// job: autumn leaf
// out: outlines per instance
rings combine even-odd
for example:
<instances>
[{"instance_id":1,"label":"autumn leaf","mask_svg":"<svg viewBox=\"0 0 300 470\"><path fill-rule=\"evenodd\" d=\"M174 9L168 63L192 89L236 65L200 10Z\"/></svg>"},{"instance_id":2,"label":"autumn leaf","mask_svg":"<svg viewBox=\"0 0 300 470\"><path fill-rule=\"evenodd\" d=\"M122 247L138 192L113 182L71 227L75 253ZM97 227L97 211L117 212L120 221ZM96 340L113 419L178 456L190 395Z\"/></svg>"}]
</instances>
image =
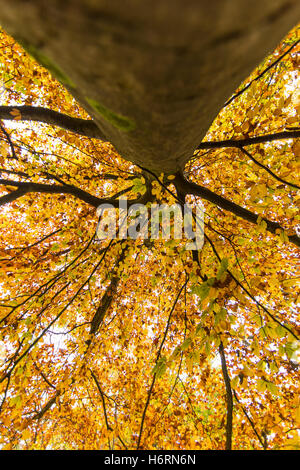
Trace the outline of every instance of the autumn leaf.
<instances>
[{"instance_id":1,"label":"autumn leaf","mask_svg":"<svg viewBox=\"0 0 300 470\"><path fill-rule=\"evenodd\" d=\"M22 119L21 112L17 109L12 109L12 111L10 111L10 113L13 117L14 120L19 121Z\"/></svg>"}]
</instances>

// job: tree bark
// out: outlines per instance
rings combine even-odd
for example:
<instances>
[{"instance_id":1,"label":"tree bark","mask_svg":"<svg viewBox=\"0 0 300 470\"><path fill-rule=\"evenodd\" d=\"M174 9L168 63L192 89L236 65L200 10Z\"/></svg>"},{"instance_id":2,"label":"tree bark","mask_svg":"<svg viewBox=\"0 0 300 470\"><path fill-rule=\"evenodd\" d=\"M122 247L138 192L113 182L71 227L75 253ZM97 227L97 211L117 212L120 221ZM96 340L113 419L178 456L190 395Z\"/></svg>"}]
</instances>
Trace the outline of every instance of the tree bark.
<instances>
[{"instance_id":1,"label":"tree bark","mask_svg":"<svg viewBox=\"0 0 300 470\"><path fill-rule=\"evenodd\" d=\"M252 70L277 44L300 17L300 4L298 0L171 0L104 0L100 1L92 0L38 0L34 2L27 0L0 0L0 21L3 27L64 84L95 121L101 132L116 148L122 157L157 172L171 173L181 170L200 142L225 101Z\"/></svg>"}]
</instances>

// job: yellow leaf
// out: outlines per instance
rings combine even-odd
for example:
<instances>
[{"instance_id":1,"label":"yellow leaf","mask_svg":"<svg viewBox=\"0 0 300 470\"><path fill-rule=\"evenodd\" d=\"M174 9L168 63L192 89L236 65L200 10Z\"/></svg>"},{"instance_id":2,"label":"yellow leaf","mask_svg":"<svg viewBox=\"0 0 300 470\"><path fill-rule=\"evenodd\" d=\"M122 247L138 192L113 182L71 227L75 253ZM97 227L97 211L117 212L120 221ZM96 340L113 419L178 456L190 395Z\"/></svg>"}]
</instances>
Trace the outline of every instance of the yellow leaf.
<instances>
[{"instance_id":1,"label":"yellow leaf","mask_svg":"<svg viewBox=\"0 0 300 470\"><path fill-rule=\"evenodd\" d=\"M299 118L296 116L292 117L291 117L286 120L287 125L288 124L292 124L297 123L299 122Z\"/></svg>"},{"instance_id":2,"label":"yellow leaf","mask_svg":"<svg viewBox=\"0 0 300 470\"><path fill-rule=\"evenodd\" d=\"M31 431L29 429L25 429L22 434L22 438L25 440L30 438L31 436Z\"/></svg>"},{"instance_id":3,"label":"yellow leaf","mask_svg":"<svg viewBox=\"0 0 300 470\"><path fill-rule=\"evenodd\" d=\"M234 377L231 381L231 386L234 390L235 389L239 386L240 382L239 376L238 375Z\"/></svg>"},{"instance_id":4,"label":"yellow leaf","mask_svg":"<svg viewBox=\"0 0 300 470\"><path fill-rule=\"evenodd\" d=\"M254 375L253 371L247 366L244 366L243 371L243 375L248 376L250 377Z\"/></svg>"},{"instance_id":5,"label":"yellow leaf","mask_svg":"<svg viewBox=\"0 0 300 470\"><path fill-rule=\"evenodd\" d=\"M259 379L257 382L257 390L260 392L265 392L267 389L267 382L263 379Z\"/></svg>"},{"instance_id":6,"label":"yellow leaf","mask_svg":"<svg viewBox=\"0 0 300 470\"><path fill-rule=\"evenodd\" d=\"M300 427L300 404L296 409L294 413L295 420L298 426L299 425Z\"/></svg>"},{"instance_id":7,"label":"yellow leaf","mask_svg":"<svg viewBox=\"0 0 300 470\"><path fill-rule=\"evenodd\" d=\"M14 115L14 120L17 120L18 121L22 119L22 117L20 111L16 109L12 109L14 110L10 111L10 113L13 117Z\"/></svg>"}]
</instances>

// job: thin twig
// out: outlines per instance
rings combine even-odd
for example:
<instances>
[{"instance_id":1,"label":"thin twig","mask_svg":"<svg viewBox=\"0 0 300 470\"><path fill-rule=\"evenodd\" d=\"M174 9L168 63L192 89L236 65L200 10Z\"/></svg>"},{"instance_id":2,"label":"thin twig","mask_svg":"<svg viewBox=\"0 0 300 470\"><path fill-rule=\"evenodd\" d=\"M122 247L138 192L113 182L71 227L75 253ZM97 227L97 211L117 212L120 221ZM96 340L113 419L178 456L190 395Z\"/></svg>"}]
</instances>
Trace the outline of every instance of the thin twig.
<instances>
[{"instance_id":1,"label":"thin twig","mask_svg":"<svg viewBox=\"0 0 300 470\"><path fill-rule=\"evenodd\" d=\"M100 395L102 401L104 417L105 417L106 429L111 431L114 429L109 425L106 407L105 402L105 398L98 380L95 374L92 370L93 369L89 369L91 373L93 379L96 385Z\"/></svg>"},{"instance_id":2,"label":"thin twig","mask_svg":"<svg viewBox=\"0 0 300 470\"><path fill-rule=\"evenodd\" d=\"M241 146L241 151L246 155L257 165L265 170L273 177L280 182L286 185L291 186L297 189L300 189L300 185L299 187L297 184L289 182L276 175L270 168L264 165L253 157L247 150L242 147Z\"/></svg>"},{"instance_id":3,"label":"thin twig","mask_svg":"<svg viewBox=\"0 0 300 470\"><path fill-rule=\"evenodd\" d=\"M232 450L232 432L233 410L233 398L230 380L227 369L226 360L223 344L221 340L219 347L219 352L221 360L222 370L226 391L227 412L226 431L226 441L225 450Z\"/></svg>"}]
</instances>

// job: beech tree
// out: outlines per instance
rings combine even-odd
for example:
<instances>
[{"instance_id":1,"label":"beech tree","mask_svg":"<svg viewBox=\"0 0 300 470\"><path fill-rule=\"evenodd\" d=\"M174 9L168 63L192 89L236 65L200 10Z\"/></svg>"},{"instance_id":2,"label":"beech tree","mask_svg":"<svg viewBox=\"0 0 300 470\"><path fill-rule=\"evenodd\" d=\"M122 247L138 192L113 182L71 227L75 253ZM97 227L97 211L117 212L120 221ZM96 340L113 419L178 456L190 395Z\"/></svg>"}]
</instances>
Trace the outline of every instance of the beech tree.
<instances>
[{"instance_id":1,"label":"beech tree","mask_svg":"<svg viewBox=\"0 0 300 470\"><path fill-rule=\"evenodd\" d=\"M58 2L12 0L0 3L1 42L0 163L1 214L0 283L0 444L2 449L299 449L300 404L298 395L299 341L298 291L299 221L299 85L299 1L188 1L98 2L93 0ZM175 204L204 209L204 246L186 250L186 238L120 237L101 239L97 238L98 206L110 203L117 211L124 196L129 208L135 204Z\"/></svg>"}]
</instances>

